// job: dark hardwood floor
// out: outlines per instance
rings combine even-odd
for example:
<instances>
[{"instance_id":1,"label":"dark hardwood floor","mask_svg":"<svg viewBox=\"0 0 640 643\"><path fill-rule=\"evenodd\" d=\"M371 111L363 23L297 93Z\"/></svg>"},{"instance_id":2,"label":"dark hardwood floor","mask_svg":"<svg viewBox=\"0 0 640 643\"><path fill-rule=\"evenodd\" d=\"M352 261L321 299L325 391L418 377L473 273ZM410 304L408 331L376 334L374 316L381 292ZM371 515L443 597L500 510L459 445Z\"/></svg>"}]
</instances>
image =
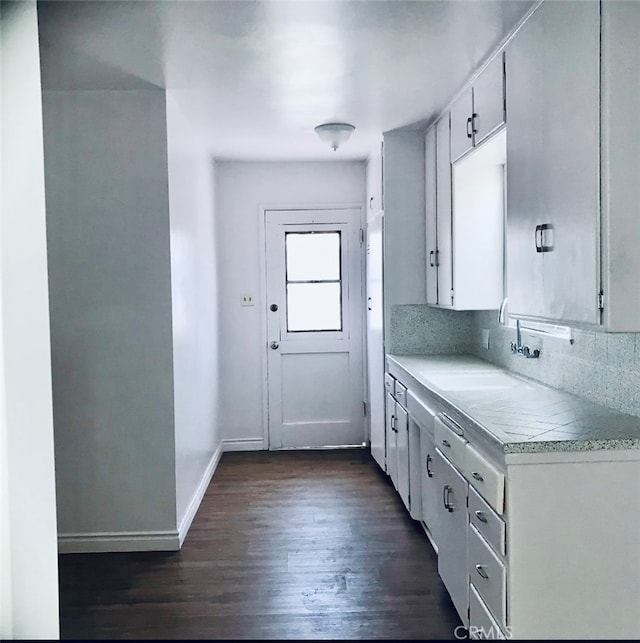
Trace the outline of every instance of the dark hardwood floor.
<instances>
[{"instance_id":1,"label":"dark hardwood floor","mask_svg":"<svg viewBox=\"0 0 640 643\"><path fill-rule=\"evenodd\" d=\"M61 638L250 639L454 639L454 629L461 624L437 572L437 559L420 526L411 520L392 486L365 450L228 453L224 454L180 553L77 554L60 556Z\"/></svg>"}]
</instances>

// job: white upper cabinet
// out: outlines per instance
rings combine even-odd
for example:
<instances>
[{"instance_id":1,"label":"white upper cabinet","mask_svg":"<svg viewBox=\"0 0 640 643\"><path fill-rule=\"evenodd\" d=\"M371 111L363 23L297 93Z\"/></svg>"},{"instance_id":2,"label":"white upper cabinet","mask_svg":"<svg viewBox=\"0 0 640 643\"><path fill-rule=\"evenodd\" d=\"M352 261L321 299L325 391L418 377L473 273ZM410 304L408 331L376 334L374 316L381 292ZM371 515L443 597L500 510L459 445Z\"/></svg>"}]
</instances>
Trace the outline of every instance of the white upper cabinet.
<instances>
[{"instance_id":1,"label":"white upper cabinet","mask_svg":"<svg viewBox=\"0 0 640 643\"><path fill-rule=\"evenodd\" d=\"M640 212L640 146L634 133L640 104L640 86L630 75L640 59L640 3L543 2L509 43L507 50L507 108L509 115L507 155L507 278L510 315L609 330L634 332L640 330L640 289L636 286L640 268Z\"/></svg>"},{"instance_id":2,"label":"white upper cabinet","mask_svg":"<svg viewBox=\"0 0 640 643\"><path fill-rule=\"evenodd\" d=\"M436 258L437 270L438 304L447 307L453 306L453 259L452 218L451 169L450 147L449 143L450 129L449 118L447 114L436 125L436 201L437 223L437 249Z\"/></svg>"},{"instance_id":3,"label":"white upper cabinet","mask_svg":"<svg viewBox=\"0 0 640 643\"><path fill-rule=\"evenodd\" d=\"M507 58L508 160L508 281L509 313L515 315L594 324L598 322L597 294L599 290L598 258L599 174L599 4L589 2L545 3L525 24L509 45Z\"/></svg>"},{"instance_id":4,"label":"white upper cabinet","mask_svg":"<svg viewBox=\"0 0 640 643\"><path fill-rule=\"evenodd\" d=\"M425 161L424 136L418 131L397 131L384 133L384 172L383 176L384 194L384 292L385 324L389 319L391 308L396 305L419 304L424 305L426 301L425 247Z\"/></svg>"},{"instance_id":5,"label":"white upper cabinet","mask_svg":"<svg viewBox=\"0 0 640 643\"><path fill-rule=\"evenodd\" d=\"M463 155L473 147L473 134L472 130L473 110L473 92L472 88L468 88L458 99L453 106L451 110L451 157L455 160Z\"/></svg>"},{"instance_id":6,"label":"white upper cabinet","mask_svg":"<svg viewBox=\"0 0 640 643\"><path fill-rule=\"evenodd\" d=\"M426 281L427 303L456 310L493 310L499 307L504 296L504 174L506 139L504 128L452 165L449 152L449 119L446 114L427 134L425 141L426 235Z\"/></svg>"},{"instance_id":7,"label":"white upper cabinet","mask_svg":"<svg viewBox=\"0 0 640 643\"><path fill-rule=\"evenodd\" d=\"M479 145L506 122L505 101L505 75L504 52L500 52L487 66L476 79L472 87L468 88L456 101L451 110L451 160L455 161L465 154L474 147Z\"/></svg>"},{"instance_id":8,"label":"white upper cabinet","mask_svg":"<svg viewBox=\"0 0 640 643\"><path fill-rule=\"evenodd\" d=\"M478 77L473 86L473 106L472 125L474 146L478 146L489 136L501 127L506 121L505 80L505 62L504 51L497 55Z\"/></svg>"},{"instance_id":9,"label":"white upper cabinet","mask_svg":"<svg viewBox=\"0 0 640 643\"><path fill-rule=\"evenodd\" d=\"M425 140L425 200L426 222L426 253L427 257L426 268L426 296L427 304L438 304L437 264L437 232L436 209L436 180L437 176L436 163L436 128L432 127L427 134Z\"/></svg>"},{"instance_id":10,"label":"white upper cabinet","mask_svg":"<svg viewBox=\"0 0 640 643\"><path fill-rule=\"evenodd\" d=\"M426 261L426 282L427 304L451 308L453 304L453 278L451 180L450 143L449 115L447 114L438 121L428 132L425 139L425 169Z\"/></svg>"}]
</instances>

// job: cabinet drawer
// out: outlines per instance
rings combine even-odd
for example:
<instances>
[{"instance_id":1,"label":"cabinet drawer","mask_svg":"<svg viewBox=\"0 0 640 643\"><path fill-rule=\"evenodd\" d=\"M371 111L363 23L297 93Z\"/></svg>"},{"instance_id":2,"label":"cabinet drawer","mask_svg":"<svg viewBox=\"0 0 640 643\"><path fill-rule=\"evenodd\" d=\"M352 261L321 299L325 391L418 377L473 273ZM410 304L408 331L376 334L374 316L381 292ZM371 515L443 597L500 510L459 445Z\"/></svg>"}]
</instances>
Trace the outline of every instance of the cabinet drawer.
<instances>
[{"instance_id":1,"label":"cabinet drawer","mask_svg":"<svg viewBox=\"0 0 640 643\"><path fill-rule=\"evenodd\" d=\"M469 518L470 522L481 534L494 549L499 554L505 555L506 551L506 532L505 523L500 516L496 514L472 486L469 486Z\"/></svg>"},{"instance_id":2,"label":"cabinet drawer","mask_svg":"<svg viewBox=\"0 0 640 643\"><path fill-rule=\"evenodd\" d=\"M397 400L401 404L406 408L407 404L407 388L400 382L397 379L395 382L395 396Z\"/></svg>"},{"instance_id":3,"label":"cabinet drawer","mask_svg":"<svg viewBox=\"0 0 640 643\"><path fill-rule=\"evenodd\" d=\"M471 639L478 640L505 639L505 636L482 600L473 584L470 587L469 601L470 613L469 635Z\"/></svg>"},{"instance_id":4,"label":"cabinet drawer","mask_svg":"<svg viewBox=\"0 0 640 643\"><path fill-rule=\"evenodd\" d=\"M475 587L490 611L500 625L504 625L506 618L506 567L493 551L474 526L470 524L468 534L468 571L471 582Z\"/></svg>"},{"instance_id":5,"label":"cabinet drawer","mask_svg":"<svg viewBox=\"0 0 640 643\"><path fill-rule=\"evenodd\" d=\"M472 446L468 443L466 446L466 452L464 460L465 464L465 475L469 481L486 501L501 515L504 510L504 475Z\"/></svg>"},{"instance_id":6,"label":"cabinet drawer","mask_svg":"<svg viewBox=\"0 0 640 643\"><path fill-rule=\"evenodd\" d=\"M388 373L385 373L384 378L385 390L392 395L396 394L395 393L395 378Z\"/></svg>"},{"instance_id":7,"label":"cabinet drawer","mask_svg":"<svg viewBox=\"0 0 640 643\"><path fill-rule=\"evenodd\" d=\"M426 430L430 438L433 439L434 425L434 419L437 414L436 410L428 406L423 400L419 398L410 391L407 391L407 409L413 420L420 426L421 430Z\"/></svg>"},{"instance_id":8,"label":"cabinet drawer","mask_svg":"<svg viewBox=\"0 0 640 643\"><path fill-rule=\"evenodd\" d=\"M462 471L464 471L465 449L467 442L465 438L458 434L443 421L442 416L437 416L434 421L434 438L435 444L450 461L454 464Z\"/></svg>"}]
</instances>

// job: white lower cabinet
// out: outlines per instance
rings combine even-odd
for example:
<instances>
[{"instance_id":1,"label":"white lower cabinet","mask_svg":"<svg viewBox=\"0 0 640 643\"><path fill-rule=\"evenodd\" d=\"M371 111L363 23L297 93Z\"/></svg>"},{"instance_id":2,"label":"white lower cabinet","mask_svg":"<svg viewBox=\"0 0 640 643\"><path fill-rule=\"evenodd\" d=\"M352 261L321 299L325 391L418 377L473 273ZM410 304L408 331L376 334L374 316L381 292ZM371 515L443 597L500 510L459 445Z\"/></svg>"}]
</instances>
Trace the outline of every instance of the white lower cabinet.
<instances>
[{"instance_id":1,"label":"white lower cabinet","mask_svg":"<svg viewBox=\"0 0 640 643\"><path fill-rule=\"evenodd\" d=\"M467 481L437 447L435 453L435 462L439 473L441 501L438 505L438 527L439 531L438 550L438 572L450 595L454 605L464 625L468 625L468 593L467 552L467 529L468 525L467 502Z\"/></svg>"},{"instance_id":2,"label":"white lower cabinet","mask_svg":"<svg viewBox=\"0 0 640 643\"><path fill-rule=\"evenodd\" d=\"M475 587L500 626L506 626L506 566L494 552L475 527L470 524L468 532L468 573L471 585Z\"/></svg>"},{"instance_id":3,"label":"white lower cabinet","mask_svg":"<svg viewBox=\"0 0 640 643\"><path fill-rule=\"evenodd\" d=\"M469 613L470 617L469 632L469 638L476 640L493 640L497 639L502 640L506 638L485 604L479 595L475 587L471 584L469 590Z\"/></svg>"},{"instance_id":4,"label":"white lower cabinet","mask_svg":"<svg viewBox=\"0 0 640 643\"><path fill-rule=\"evenodd\" d=\"M398 472L396 488L407 510L410 510L409 485L409 429L408 414L406 409L396 402L395 410L396 418L395 426L396 430L397 469Z\"/></svg>"},{"instance_id":5,"label":"white lower cabinet","mask_svg":"<svg viewBox=\"0 0 640 643\"><path fill-rule=\"evenodd\" d=\"M407 390L403 385L386 373L385 378L386 397L385 428L387 473L390 477L395 488L401 497L406 508L410 511L410 460L409 437L409 420L408 413L405 407Z\"/></svg>"},{"instance_id":6,"label":"white lower cabinet","mask_svg":"<svg viewBox=\"0 0 640 643\"><path fill-rule=\"evenodd\" d=\"M394 486L397 490L398 484L398 468L397 445L397 431L395 427L396 419L396 401L392 394L386 392L386 420L385 424L386 428L386 460L387 474L389 475Z\"/></svg>"},{"instance_id":7,"label":"white lower cabinet","mask_svg":"<svg viewBox=\"0 0 640 643\"><path fill-rule=\"evenodd\" d=\"M439 491L440 480L437 474L437 465L435 457L435 447L433 439L427 428L422 428L420 438L421 470L422 494L422 519L426 525L437 548L439 540L438 513Z\"/></svg>"},{"instance_id":8,"label":"white lower cabinet","mask_svg":"<svg viewBox=\"0 0 640 643\"><path fill-rule=\"evenodd\" d=\"M415 500L411 479L416 469L416 436L420 434L419 454L421 518L438 553L438 572L471 639L640 639L640 549L637 542L640 525L640 450L623 446L571 451L572 444L555 444L548 448L512 452L495 441L465 409L456 410L453 403L435 390L407 387L406 396L409 417L408 460L408 483L400 483L398 453L404 450L399 432L391 431L390 452L396 469L390 470L398 488L410 488L410 507ZM396 430L404 421L401 407L391 394L387 397L390 420Z\"/></svg>"}]
</instances>

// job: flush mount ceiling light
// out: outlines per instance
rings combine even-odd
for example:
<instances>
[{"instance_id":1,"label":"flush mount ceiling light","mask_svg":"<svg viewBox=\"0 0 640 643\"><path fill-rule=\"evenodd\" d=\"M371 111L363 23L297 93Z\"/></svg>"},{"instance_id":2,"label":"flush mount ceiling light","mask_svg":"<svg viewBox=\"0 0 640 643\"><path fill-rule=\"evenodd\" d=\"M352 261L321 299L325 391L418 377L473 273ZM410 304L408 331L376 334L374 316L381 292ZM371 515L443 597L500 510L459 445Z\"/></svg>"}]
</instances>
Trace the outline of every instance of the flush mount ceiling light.
<instances>
[{"instance_id":1,"label":"flush mount ceiling light","mask_svg":"<svg viewBox=\"0 0 640 643\"><path fill-rule=\"evenodd\" d=\"M355 128L353 125L345 123L326 123L317 126L314 128L320 139L328 143L335 152L340 145L346 142L350 137Z\"/></svg>"}]
</instances>

